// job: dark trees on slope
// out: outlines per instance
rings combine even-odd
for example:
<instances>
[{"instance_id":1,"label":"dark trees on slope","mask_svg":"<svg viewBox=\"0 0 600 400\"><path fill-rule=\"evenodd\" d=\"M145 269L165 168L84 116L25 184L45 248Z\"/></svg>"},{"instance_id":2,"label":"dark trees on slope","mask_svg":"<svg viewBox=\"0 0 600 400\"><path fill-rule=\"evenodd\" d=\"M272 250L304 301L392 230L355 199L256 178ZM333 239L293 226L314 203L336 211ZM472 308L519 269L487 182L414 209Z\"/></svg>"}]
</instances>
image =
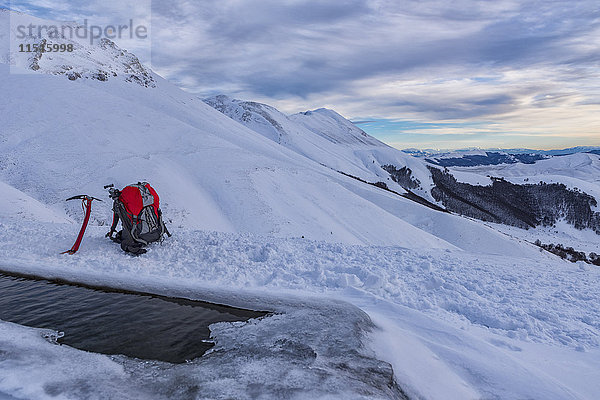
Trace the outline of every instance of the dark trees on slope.
<instances>
[{"instance_id":1,"label":"dark trees on slope","mask_svg":"<svg viewBox=\"0 0 600 400\"><path fill-rule=\"evenodd\" d=\"M600 235L600 213L592 211L592 207L598 205L594 197L580 191L569 189L563 184L541 182L537 184L513 184L501 178L492 178L492 185L482 186L459 182L449 171L429 167L435 186L431 192L433 197L451 211L482 220L510 225L525 228L540 226L553 226L560 218L579 229L591 229Z\"/></svg>"}]
</instances>

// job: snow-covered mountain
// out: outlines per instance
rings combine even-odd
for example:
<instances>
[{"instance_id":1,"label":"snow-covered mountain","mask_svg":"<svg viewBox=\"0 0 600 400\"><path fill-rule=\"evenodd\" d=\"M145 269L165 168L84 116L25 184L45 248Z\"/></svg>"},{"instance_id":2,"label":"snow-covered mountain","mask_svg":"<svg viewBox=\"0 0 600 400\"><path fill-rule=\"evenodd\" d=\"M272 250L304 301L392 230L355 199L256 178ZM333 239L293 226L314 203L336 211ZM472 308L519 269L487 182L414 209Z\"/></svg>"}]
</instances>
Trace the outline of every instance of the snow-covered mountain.
<instances>
[{"instance_id":1,"label":"snow-covered mountain","mask_svg":"<svg viewBox=\"0 0 600 400\"><path fill-rule=\"evenodd\" d=\"M366 133L336 112L330 109L320 108L320 109L298 113L290 116L293 121L303 125L312 132L325 138L333 143L353 146L354 147L389 147Z\"/></svg>"},{"instance_id":2,"label":"snow-covered mountain","mask_svg":"<svg viewBox=\"0 0 600 400\"><path fill-rule=\"evenodd\" d=\"M484 221L527 229L532 227L555 228L562 221L571 226L567 231L582 230L600 232L600 214L595 212L598 198L594 185L559 186L553 178L547 169L534 180L511 183L503 183L490 177L504 177L493 173L490 167L487 174L472 173L471 168L453 168L451 173L440 168L449 166L512 165L534 164L551 156L530 153L516 154L475 150L439 155L433 159L426 159L430 164L390 147L371 137L334 111L322 109L287 116L270 106L254 102L235 100L222 95L204 101L228 116L272 140L308 158L342 173L400 192L417 193L431 204L437 203L458 214L473 217ZM597 176L597 170L589 163L585 167L581 161L576 167L583 170L577 173ZM566 174L572 174L573 165L564 163L558 163L554 169L564 170ZM581 153L580 158L595 157L595 155ZM527 234L519 234L523 238L532 238ZM582 232L585 237L590 232Z\"/></svg>"},{"instance_id":3,"label":"snow-covered mountain","mask_svg":"<svg viewBox=\"0 0 600 400\"><path fill-rule=\"evenodd\" d=\"M600 146L579 146L563 149L544 150L520 148L505 149L495 148L471 148L451 150L418 149L412 148L401 150L406 153L418 157L427 159L435 164L440 162L446 164L446 166L467 166L486 165L511 164L516 162L531 163L554 156L561 156L582 153L600 154Z\"/></svg>"},{"instance_id":4,"label":"snow-covered mountain","mask_svg":"<svg viewBox=\"0 0 600 400\"><path fill-rule=\"evenodd\" d=\"M583 152L573 154L560 156L553 156L543 160L530 164L520 164L480 166L465 168L454 167L450 170L468 172L481 175L488 175L507 178L523 178L519 181L522 182L526 179L533 182L541 180L548 182L556 181L568 184L569 187L578 187L593 194L597 197L600 195L598 191L600 187L600 155Z\"/></svg>"},{"instance_id":5,"label":"snow-covered mountain","mask_svg":"<svg viewBox=\"0 0 600 400\"><path fill-rule=\"evenodd\" d=\"M530 153L510 153L499 151L471 151L458 153L457 152L440 154L432 157L426 158L427 162L444 167L459 166L465 166L470 167L484 165L515 164L518 163L532 164L538 161L550 157L542 154Z\"/></svg>"},{"instance_id":6,"label":"snow-covered mountain","mask_svg":"<svg viewBox=\"0 0 600 400\"><path fill-rule=\"evenodd\" d=\"M412 190L430 201L434 201L430 196L431 182L430 173L422 161L409 156L387 145L366 133L333 110L323 109L308 111L288 116L271 106L255 102L232 99L224 95L220 95L203 100L208 104L233 119L268 138L306 157L332 169L373 183L383 182L391 189L401 193ZM397 182L390 178L389 166L400 168L407 168L405 176Z\"/></svg>"},{"instance_id":7,"label":"snow-covered mountain","mask_svg":"<svg viewBox=\"0 0 600 400\"><path fill-rule=\"evenodd\" d=\"M228 116L241 122L277 142L287 144L293 135L298 136L302 133L310 138L303 129L310 131L315 135L321 137L334 144L349 145L353 148L360 147L390 147L369 135L333 110L321 109L299 113L289 116L285 115L273 107L262 103L232 99L225 95L218 95L204 100L207 103Z\"/></svg>"},{"instance_id":8,"label":"snow-covered mountain","mask_svg":"<svg viewBox=\"0 0 600 400\"><path fill-rule=\"evenodd\" d=\"M55 72L55 65L41 63L34 75L16 73L31 71L26 64L16 62L11 65L0 64L4 78L0 83L5 96L1 98L0 180L50 208L76 218L79 212L75 204L65 203L63 199L82 192L103 198L101 186L111 183L121 186L144 179L152 182L162 195L164 213L175 229L201 229L324 240L354 244L398 245L407 247L476 248L492 252L529 252L528 248L474 222L434 211L393 194L341 174L337 170L375 181L384 179L380 164L414 162L408 156L400 160L395 150L377 142L355 150L349 144L336 151L336 144L311 131L290 129L290 149L236 122L148 70L154 85L141 85L126 74L118 74L107 79L71 79ZM120 70L122 60L117 56L113 65L106 62L122 52L116 45L103 42L93 46L83 43L81 53L98 56L106 70ZM105 203L96 205L92 218L93 223L106 224L110 217L110 205ZM75 53L68 65L77 71L90 64ZM284 124L296 128L298 124L265 108ZM309 157L299 154L296 149L311 151L322 148L320 157L312 152ZM12 52L5 59L13 60L21 56ZM414 158L415 172L420 161Z\"/></svg>"},{"instance_id":9,"label":"snow-covered mountain","mask_svg":"<svg viewBox=\"0 0 600 400\"><path fill-rule=\"evenodd\" d=\"M282 393L309 398L372 398L371 393L394 398L389 366L393 365L395 381L414 399L520 398L593 399L599 389L600 271L584 263L571 264L483 223L433 209L345 174L373 183L380 181L401 194L403 190L384 166L400 177L405 166L421 183L420 195L430 196L430 173L424 163L366 136L339 115L326 109L286 117L269 106L220 98L227 116L147 69L130 71L133 56L106 40L94 46L82 42L80 51L52 58L45 54L36 61L3 46L0 67L0 240L3 269L21 273L273 311L273 316L246 324L220 324L212 328L220 350L214 357L174 366L84 352L42 341L40 331L0 321L0 393L19 398L78 397L185 398L188 389L232 398L276 397ZM130 258L104 236L111 215L109 202L95 203L91 222L79 253L73 256L57 254L70 247L82 221L79 206L63 200L81 192L109 200L100 188L109 182L119 186L147 179L161 194L161 205L174 236L139 258ZM388 386L373 389L374 381L359 373L364 364ZM9 12L0 10L1 23L6 25ZM64 71L78 71L77 80ZM109 72L103 80L98 71Z\"/></svg>"},{"instance_id":10,"label":"snow-covered mountain","mask_svg":"<svg viewBox=\"0 0 600 400\"><path fill-rule=\"evenodd\" d=\"M38 72L55 75L65 75L69 80L86 79L104 81L117 78L147 87L154 87L155 85L151 72L141 64L137 57L127 51L116 46L114 42L105 38L98 40L96 45L90 45L88 36L82 37L74 33L81 26L73 22L59 22L42 19L0 8L0 26L7 27L0 36L0 62L11 65L14 73L25 73ZM50 45L70 46L68 51L60 51L44 52L42 47ZM32 51L21 51L21 46ZM29 26L33 27L30 31Z\"/></svg>"}]
</instances>

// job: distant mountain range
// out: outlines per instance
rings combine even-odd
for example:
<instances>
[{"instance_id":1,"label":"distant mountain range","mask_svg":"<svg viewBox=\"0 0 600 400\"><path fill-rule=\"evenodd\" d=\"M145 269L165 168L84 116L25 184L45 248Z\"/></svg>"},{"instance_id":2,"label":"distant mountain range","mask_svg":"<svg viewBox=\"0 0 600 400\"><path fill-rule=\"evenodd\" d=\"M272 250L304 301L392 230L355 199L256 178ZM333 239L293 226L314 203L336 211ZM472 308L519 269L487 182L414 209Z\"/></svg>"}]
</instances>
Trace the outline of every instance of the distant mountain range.
<instances>
[{"instance_id":1,"label":"distant mountain range","mask_svg":"<svg viewBox=\"0 0 600 400\"><path fill-rule=\"evenodd\" d=\"M429 163L445 167L456 166L460 166L464 167L475 166L509 164L520 163L531 164L544 159L554 156L561 156L582 153L600 154L600 146L580 146L571 148L548 150L520 149L473 149L475 148L453 150L451 151L424 149L426 150L414 149L405 149L401 151L414 156L425 159Z\"/></svg>"},{"instance_id":2,"label":"distant mountain range","mask_svg":"<svg viewBox=\"0 0 600 400\"><path fill-rule=\"evenodd\" d=\"M271 106L250 101L236 100L222 94L203 101L233 119L266 137L306 157L343 174L410 198L432 208L445 210L477 219L526 229L542 226L553 226L559 221L564 220L577 229L589 229L600 234L600 214L593 210L597 207L595 184L590 187L586 186L593 178L599 163L596 156L585 158L572 156L595 151L591 146L552 151L527 152L523 149L504 151L461 150L453 152L432 154L425 151L398 151L368 135L333 110L320 109L287 116ZM521 182L511 182L504 179L505 170L486 171L482 169L476 171L469 168L517 165L531 165L542 161L547 161L541 168L547 172L536 174L531 183L527 177ZM582 170L577 179L571 171L573 167ZM417 157L405 157L401 154L416 154ZM588 193L578 191L585 186ZM446 170L450 167L463 169L457 170ZM559 177L550 175L558 171Z\"/></svg>"},{"instance_id":3,"label":"distant mountain range","mask_svg":"<svg viewBox=\"0 0 600 400\"><path fill-rule=\"evenodd\" d=\"M456 166L462 166L467 167L471 166L492 165L521 163L532 164L540 160L548 158L548 156L534 153L526 153L514 154L502 152L493 152L487 151L482 154L465 154L458 157L453 157L445 154L437 157L428 157L424 159L429 163L445 167Z\"/></svg>"}]
</instances>

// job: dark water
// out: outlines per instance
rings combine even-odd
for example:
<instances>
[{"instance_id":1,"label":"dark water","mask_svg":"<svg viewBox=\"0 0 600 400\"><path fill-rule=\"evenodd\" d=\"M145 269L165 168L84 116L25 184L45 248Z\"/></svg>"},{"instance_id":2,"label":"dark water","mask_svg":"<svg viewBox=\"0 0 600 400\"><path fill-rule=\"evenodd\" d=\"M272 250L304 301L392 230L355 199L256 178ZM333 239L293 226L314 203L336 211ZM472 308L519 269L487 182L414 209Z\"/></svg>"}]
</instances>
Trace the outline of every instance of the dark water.
<instances>
[{"instance_id":1,"label":"dark water","mask_svg":"<svg viewBox=\"0 0 600 400\"><path fill-rule=\"evenodd\" d=\"M198 301L107 289L93 288L53 282L45 280L10 276L0 273L0 319L32 327L52 329L66 333L58 342L80 349L105 354L122 354L132 357L179 363L201 356L214 344L203 342L209 339L209 324L223 321L242 321L262 316L267 313L234 308Z\"/></svg>"}]
</instances>

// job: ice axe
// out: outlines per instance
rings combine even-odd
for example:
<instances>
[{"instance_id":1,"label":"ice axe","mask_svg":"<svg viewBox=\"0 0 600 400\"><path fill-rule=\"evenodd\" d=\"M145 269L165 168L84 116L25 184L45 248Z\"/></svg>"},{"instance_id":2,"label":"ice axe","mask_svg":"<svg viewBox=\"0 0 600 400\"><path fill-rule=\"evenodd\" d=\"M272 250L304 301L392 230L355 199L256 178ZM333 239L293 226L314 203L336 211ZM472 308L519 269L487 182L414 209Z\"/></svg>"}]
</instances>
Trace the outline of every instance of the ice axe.
<instances>
[{"instance_id":1,"label":"ice axe","mask_svg":"<svg viewBox=\"0 0 600 400\"><path fill-rule=\"evenodd\" d=\"M91 205L93 200L103 201L102 200L86 195L76 195L65 200L68 201L78 199L82 199L82 207L85 211L85 215L83 223L77 238L74 244L71 249L61 253L62 254L67 253L71 255L76 253L78 250L87 226L89 219L91 211Z\"/></svg>"}]
</instances>

